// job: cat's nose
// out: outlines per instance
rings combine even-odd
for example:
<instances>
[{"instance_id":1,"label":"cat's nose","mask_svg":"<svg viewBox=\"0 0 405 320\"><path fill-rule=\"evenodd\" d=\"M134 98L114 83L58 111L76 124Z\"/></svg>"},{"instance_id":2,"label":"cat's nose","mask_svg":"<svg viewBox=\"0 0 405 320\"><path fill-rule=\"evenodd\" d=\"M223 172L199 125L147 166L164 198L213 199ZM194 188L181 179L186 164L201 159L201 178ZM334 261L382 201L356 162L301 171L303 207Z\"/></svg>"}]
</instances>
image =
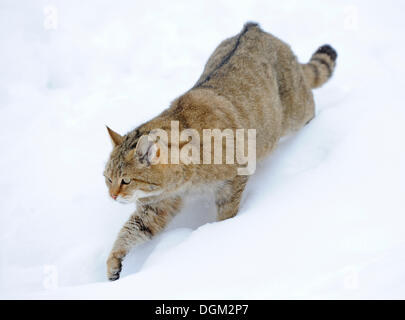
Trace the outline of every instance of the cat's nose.
<instances>
[{"instance_id":1,"label":"cat's nose","mask_svg":"<svg viewBox=\"0 0 405 320\"><path fill-rule=\"evenodd\" d=\"M111 196L115 201L117 199L117 195L111 195Z\"/></svg>"}]
</instances>

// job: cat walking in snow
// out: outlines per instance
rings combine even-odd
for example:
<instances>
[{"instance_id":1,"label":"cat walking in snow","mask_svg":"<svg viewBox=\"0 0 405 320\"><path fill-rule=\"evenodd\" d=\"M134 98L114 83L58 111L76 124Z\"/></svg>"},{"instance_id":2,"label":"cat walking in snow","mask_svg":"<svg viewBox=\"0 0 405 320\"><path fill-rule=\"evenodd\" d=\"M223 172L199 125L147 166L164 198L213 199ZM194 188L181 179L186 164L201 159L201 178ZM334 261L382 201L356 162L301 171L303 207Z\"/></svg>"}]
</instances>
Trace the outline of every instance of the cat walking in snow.
<instances>
[{"instance_id":1,"label":"cat walking in snow","mask_svg":"<svg viewBox=\"0 0 405 320\"><path fill-rule=\"evenodd\" d=\"M240 173L240 162L217 163L205 161L204 156L213 152L211 147L204 149L203 140L193 146L198 161L183 163L176 154L190 140L173 138L173 121L183 131L191 130L196 135L204 136L204 129L214 129L235 131L245 129L243 145L251 140L247 133L248 129L255 129L255 157L258 161L269 155L283 136L302 127L315 117L315 109L312 89L320 87L332 76L337 55L334 49L328 45L320 47L307 64L300 64L288 45L261 29L256 23L247 23L239 34L223 41L210 57L200 78L190 90L173 101L170 106L159 115L123 136L107 128L114 147L104 172L110 196L115 200L136 203L136 209L120 231L107 261L107 276L111 281L119 278L123 259L134 245L147 241L162 230L181 208L183 198L191 191L206 187L214 190L219 221L237 215L242 193L250 175ZM150 138L157 129L168 133L164 138ZM238 145L237 135L232 135L233 145ZM169 161L160 161L164 154Z\"/></svg>"}]
</instances>

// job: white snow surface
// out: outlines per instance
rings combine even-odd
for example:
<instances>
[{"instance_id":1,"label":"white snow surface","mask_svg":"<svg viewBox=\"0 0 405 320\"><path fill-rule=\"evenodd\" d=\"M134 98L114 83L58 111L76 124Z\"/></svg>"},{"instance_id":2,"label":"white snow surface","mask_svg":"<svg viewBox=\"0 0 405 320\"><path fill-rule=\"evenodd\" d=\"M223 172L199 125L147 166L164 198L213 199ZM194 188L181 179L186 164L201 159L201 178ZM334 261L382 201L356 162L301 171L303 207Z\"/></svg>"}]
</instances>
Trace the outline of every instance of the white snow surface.
<instances>
[{"instance_id":1,"label":"white snow surface","mask_svg":"<svg viewBox=\"0 0 405 320\"><path fill-rule=\"evenodd\" d=\"M2 1L0 5L0 147L1 191L0 214L0 297L36 299L165 299L169 298L316 299L405 298L405 153L404 149L405 121L404 89L405 47L403 40L405 4L398 1L185 1ZM159 237L134 249L125 261L121 279L113 283L106 280L105 260L120 228L134 209L132 205L115 204L108 196L102 173L111 148L104 124L123 134L161 112L176 97L190 88L198 78L206 60L220 41L239 32L245 21L258 21L263 28L289 43L302 63L321 45L329 42L339 53L334 79L315 92L317 116L309 125L281 142L277 150L260 165L248 184L239 214L233 219L215 223L215 208L210 197L190 200L180 214Z\"/></svg>"}]
</instances>

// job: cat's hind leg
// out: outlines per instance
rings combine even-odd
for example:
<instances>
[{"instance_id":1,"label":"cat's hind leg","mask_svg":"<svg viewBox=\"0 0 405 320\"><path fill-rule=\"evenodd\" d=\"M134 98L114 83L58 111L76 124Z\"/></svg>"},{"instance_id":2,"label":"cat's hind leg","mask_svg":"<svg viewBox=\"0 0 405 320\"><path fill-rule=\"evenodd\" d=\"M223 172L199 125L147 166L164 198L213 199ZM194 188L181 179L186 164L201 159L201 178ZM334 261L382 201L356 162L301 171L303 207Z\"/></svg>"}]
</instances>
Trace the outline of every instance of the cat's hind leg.
<instances>
[{"instance_id":1,"label":"cat's hind leg","mask_svg":"<svg viewBox=\"0 0 405 320\"><path fill-rule=\"evenodd\" d=\"M238 212L243 191L247 183L249 176L239 175L234 178L229 180L226 180L219 185L216 191L215 197L215 201L217 208L217 218L219 221L227 219L235 216Z\"/></svg>"}]
</instances>

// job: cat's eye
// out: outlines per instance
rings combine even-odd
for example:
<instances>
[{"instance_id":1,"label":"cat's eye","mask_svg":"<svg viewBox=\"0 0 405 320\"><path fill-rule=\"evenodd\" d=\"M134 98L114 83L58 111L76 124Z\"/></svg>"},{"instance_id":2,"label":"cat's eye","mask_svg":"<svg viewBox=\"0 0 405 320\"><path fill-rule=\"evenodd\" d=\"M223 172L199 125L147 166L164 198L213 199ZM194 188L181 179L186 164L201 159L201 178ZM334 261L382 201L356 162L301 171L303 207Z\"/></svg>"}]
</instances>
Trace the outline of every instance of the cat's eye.
<instances>
[{"instance_id":1,"label":"cat's eye","mask_svg":"<svg viewBox=\"0 0 405 320\"><path fill-rule=\"evenodd\" d=\"M131 181L131 179L126 177L125 176L122 180L122 184L126 184L126 185L130 183Z\"/></svg>"},{"instance_id":2,"label":"cat's eye","mask_svg":"<svg viewBox=\"0 0 405 320\"><path fill-rule=\"evenodd\" d=\"M110 178L106 177L105 178L109 181L107 182L112 183L112 180Z\"/></svg>"}]
</instances>

